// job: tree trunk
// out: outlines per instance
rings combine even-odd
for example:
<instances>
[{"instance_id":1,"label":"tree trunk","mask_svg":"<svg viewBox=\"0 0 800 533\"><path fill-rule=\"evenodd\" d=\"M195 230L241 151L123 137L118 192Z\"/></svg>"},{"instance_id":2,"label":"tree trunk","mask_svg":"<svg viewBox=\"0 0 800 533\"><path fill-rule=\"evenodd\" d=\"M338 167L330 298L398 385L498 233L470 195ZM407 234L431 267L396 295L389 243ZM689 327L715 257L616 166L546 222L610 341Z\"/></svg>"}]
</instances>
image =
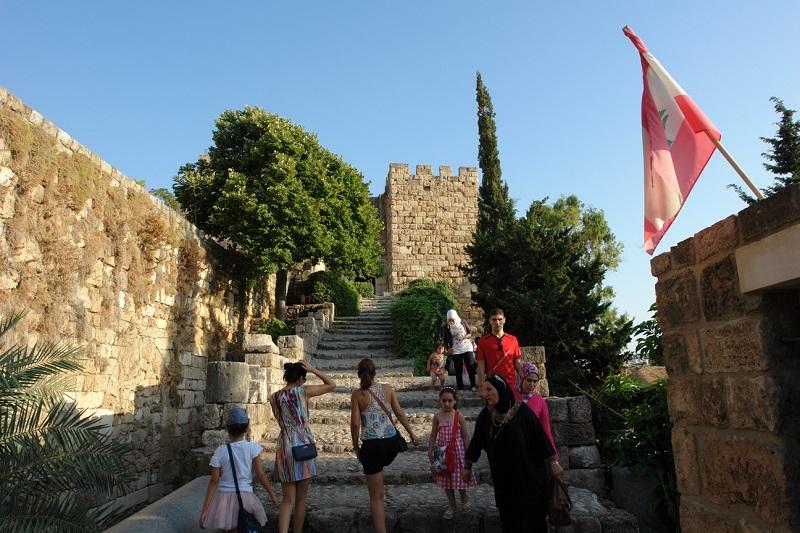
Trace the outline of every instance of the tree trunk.
<instances>
[{"instance_id":1,"label":"tree trunk","mask_svg":"<svg viewBox=\"0 0 800 533\"><path fill-rule=\"evenodd\" d=\"M290 273L288 269L280 269L276 275L276 302L275 317L280 320L284 321L286 320L287 308L286 302L290 278Z\"/></svg>"}]
</instances>

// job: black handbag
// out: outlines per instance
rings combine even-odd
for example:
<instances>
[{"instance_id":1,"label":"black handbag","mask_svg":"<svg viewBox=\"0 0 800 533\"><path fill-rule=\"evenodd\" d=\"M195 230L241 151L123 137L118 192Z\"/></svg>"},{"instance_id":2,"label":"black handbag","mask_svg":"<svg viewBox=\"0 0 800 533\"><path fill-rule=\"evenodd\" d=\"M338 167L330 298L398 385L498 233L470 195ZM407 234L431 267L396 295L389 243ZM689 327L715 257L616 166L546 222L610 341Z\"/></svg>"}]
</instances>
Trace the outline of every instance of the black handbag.
<instances>
[{"instance_id":1,"label":"black handbag","mask_svg":"<svg viewBox=\"0 0 800 533\"><path fill-rule=\"evenodd\" d=\"M299 445L292 447L292 455L295 461L300 462L305 461L316 458L318 454L317 449L314 442L307 444Z\"/></svg>"},{"instance_id":2,"label":"black handbag","mask_svg":"<svg viewBox=\"0 0 800 533\"><path fill-rule=\"evenodd\" d=\"M571 524L570 512L572 507L572 503L568 490L568 486L561 478L553 477L552 480L551 492L548 504L548 512L549 524L552 526L566 526Z\"/></svg>"},{"instance_id":3,"label":"black handbag","mask_svg":"<svg viewBox=\"0 0 800 533\"><path fill-rule=\"evenodd\" d=\"M237 519L237 533L260 533L260 525L254 515L244 509L243 503L239 489L235 465L233 459L232 449L229 443L227 445L237 497L239 505L239 509Z\"/></svg>"}]
</instances>

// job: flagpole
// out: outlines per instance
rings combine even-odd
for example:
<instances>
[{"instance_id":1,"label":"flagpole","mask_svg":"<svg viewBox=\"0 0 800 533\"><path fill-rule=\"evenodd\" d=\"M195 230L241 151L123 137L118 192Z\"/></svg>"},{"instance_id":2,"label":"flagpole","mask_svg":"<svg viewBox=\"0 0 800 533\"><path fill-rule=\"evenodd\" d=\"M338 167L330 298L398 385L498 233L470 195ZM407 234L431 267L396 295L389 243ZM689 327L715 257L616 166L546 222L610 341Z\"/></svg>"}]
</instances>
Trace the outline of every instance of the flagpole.
<instances>
[{"instance_id":1,"label":"flagpole","mask_svg":"<svg viewBox=\"0 0 800 533\"><path fill-rule=\"evenodd\" d=\"M724 147L719 140L712 135L707 129L705 132L728 162L751 190L758 200L762 200L765 198L761 191L756 188L744 171Z\"/></svg>"}]
</instances>

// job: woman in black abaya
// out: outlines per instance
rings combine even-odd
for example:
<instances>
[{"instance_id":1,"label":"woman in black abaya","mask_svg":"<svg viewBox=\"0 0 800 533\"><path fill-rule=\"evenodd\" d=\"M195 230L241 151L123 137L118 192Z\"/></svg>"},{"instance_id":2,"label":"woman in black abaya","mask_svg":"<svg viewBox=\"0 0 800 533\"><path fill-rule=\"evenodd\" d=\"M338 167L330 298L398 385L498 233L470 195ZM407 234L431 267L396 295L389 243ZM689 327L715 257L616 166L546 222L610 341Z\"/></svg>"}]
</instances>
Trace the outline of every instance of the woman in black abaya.
<instances>
[{"instance_id":1,"label":"woman in black abaya","mask_svg":"<svg viewBox=\"0 0 800 533\"><path fill-rule=\"evenodd\" d=\"M494 485L496 507L499 511L504 533L547 533L547 463L553 475L559 477L563 472L548 438L534 413L524 403L515 401L513 392L501 376L492 375L485 380L479 390L479 394L488 404L479 414L471 441L466 452L463 478L469 480L472 466L479 458L482 450L486 451Z\"/></svg>"}]
</instances>

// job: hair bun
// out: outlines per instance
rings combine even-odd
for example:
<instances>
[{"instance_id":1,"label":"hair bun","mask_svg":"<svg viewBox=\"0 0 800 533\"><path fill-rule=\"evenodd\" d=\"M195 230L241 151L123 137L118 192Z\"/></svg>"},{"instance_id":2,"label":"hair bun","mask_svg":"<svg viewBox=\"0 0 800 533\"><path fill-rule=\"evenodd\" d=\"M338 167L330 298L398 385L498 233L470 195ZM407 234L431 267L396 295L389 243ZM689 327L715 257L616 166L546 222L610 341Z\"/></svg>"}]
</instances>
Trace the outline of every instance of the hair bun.
<instances>
[{"instance_id":1,"label":"hair bun","mask_svg":"<svg viewBox=\"0 0 800 533\"><path fill-rule=\"evenodd\" d=\"M289 370L294 364L295 363L286 362L288 363L284 363L283 367L285 371L286 370Z\"/></svg>"}]
</instances>

